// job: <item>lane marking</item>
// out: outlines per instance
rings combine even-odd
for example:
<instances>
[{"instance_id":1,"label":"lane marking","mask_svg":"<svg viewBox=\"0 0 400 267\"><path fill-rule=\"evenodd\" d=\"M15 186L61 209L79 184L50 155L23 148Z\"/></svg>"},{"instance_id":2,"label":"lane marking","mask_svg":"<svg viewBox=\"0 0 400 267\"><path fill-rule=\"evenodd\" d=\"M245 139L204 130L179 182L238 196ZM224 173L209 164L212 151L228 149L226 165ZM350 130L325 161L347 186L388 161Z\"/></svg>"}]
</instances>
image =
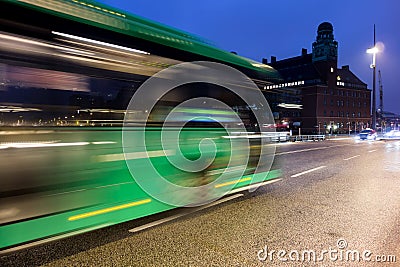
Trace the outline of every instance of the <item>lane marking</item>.
<instances>
[{"instance_id":1,"label":"lane marking","mask_svg":"<svg viewBox=\"0 0 400 267\"><path fill-rule=\"evenodd\" d=\"M132 207L144 204L151 202L151 199L146 199L138 201L137 201L112 207L98 210L81 214L72 216L68 218L68 221L73 221L81 219L98 215L115 211Z\"/></svg>"},{"instance_id":2,"label":"lane marking","mask_svg":"<svg viewBox=\"0 0 400 267\"><path fill-rule=\"evenodd\" d=\"M161 224L174 220L179 218L196 212L228 201L243 196L243 194L237 194L230 196L211 203L197 208L192 208L188 211L187 212L175 215L162 219L149 223L143 225L138 227L133 228L129 230L128 231L132 233L141 231Z\"/></svg>"},{"instance_id":3,"label":"lane marking","mask_svg":"<svg viewBox=\"0 0 400 267\"><path fill-rule=\"evenodd\" d=\"M345 159L342 159L346 161L356 158L361 156L360 155L356 155Z\"/></svg>"},{"instance_id":4,"label":"lane marking","mask_svg":"<svg viewBox=\"0 0 400 267\"><path fill-rule=\"evenodd\" d=\"M327 166L321 166L314 168L303 172L292 175L291 177L294 178L308 173L319 170L326 167Z\"/></svg>"},{"instance_id":5,"label":"lane marking","mask_svg":"<svg viewBox=\"0 0 400 267\"><path fill-rule=\"evenodd\" d=\"M290 154L304 152L316 150L320 150L325 149L337 147L348 146L354 146L356 145L348 144L342 144L340 145L326 146L311 148L296 150L284 152L276 153L275 156Z\"/></svg>"},{"instance_id":6,"label":"lane marking","mask_svg":"<svg viewBox=\"0 0 400 267\"><path fill-rule=\"evenodd\" d=\"M276 152L275 156L280 155L290 154L304 152L318 150L326 149L331 148L346 146L352 146L348 144L342 144L340 145L326 146L313 148L297 150L290 151L277 153Z\"/></svg>"},{"instance_id":7,"label":"lane marking","mask_svg":"<svg viewBox=\"0 0 400 267\"><path fill-rule=\"evenodd\" d=\"M243 187L235 189L229 192L230 193L236 193L255 188L261 187L265 185L274 183L282 180L282 178L278 178L280 179L275 179L260 183L258 183Z\"/></svg>"},{"instance_id":8,"label":"lane marking","mask_svg":"<svg viewBox=\"0 0 400 267\"><path fill-rule=\"evenodd\" d=\"M371 150L367 152L369 153L377 151L376 149L375 150Z\"/></svg>"},{"instance_id":9,"label":"lane marking","mask_svg":"<svg viewBox=\"0 0 400 267\"><path fill-rule=\"evenodd\" d=\"M306 149L296 150L284 152L276 153L275 156L280 155L290 154L303 152L316 150L320 150L330 148L326 146L325 147L321 147Z\"/></svg>"},{"instance_id":10,"label":"lane marking","mask_svg":"<svg viewBox=\"0 0 400 267\"><path fill-rule=\"evenodd\" d=\"M353 144L342 144L338 145L334 145L327 147L330 148L336 147L349 146L356 146Z\"/></svg>"}]
</instances>

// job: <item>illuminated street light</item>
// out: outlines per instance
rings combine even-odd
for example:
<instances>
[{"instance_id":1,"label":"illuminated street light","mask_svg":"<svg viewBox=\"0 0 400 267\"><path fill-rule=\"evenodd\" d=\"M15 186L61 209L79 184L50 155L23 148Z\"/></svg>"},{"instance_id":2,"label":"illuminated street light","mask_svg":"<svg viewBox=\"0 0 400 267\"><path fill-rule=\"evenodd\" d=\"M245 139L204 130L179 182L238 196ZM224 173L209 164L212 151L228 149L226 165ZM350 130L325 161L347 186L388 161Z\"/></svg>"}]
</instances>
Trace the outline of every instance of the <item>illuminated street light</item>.
<instances>
[{"instance_id":1,"label":"illuminated street light","mask_svg":"<svg viewBox=\"0 0 400 267\"><path fill-rule=\"evenodd\" d=\"M373 48L370 48L365 51L369 54L372 54L373 56L372 65L371 63L370 68L375 68L376 64L375 66L376 62L376 55L379 51L378 47L374 46Z\"/></svg>"},{"instance_id":2,"label":"illuminated street light","mask_svg":"<svg viewBox=\"0 0 400 267\"><path fill-rule=\"evenodd\" d=\"M371 48L366 50L367 53L373 55L372 62L373 63L369 66L373 69L373 87L372 108L372 129L376 130L376 55L379 51L380 50L376 47L375 30L375 23L374 25L374 47Z\"/></svg>"},{"instance_id":3,"label":"illuminated street light","mask_svg":"<svg viewBox=\"0 0 400 267\"><path fill-rule=\"evenodd\" d=\"M367 49L367 53L371 54L375 54L379 52L379 51L378 47L372 47L374 48Z\"/></svg>"}]
</instances>

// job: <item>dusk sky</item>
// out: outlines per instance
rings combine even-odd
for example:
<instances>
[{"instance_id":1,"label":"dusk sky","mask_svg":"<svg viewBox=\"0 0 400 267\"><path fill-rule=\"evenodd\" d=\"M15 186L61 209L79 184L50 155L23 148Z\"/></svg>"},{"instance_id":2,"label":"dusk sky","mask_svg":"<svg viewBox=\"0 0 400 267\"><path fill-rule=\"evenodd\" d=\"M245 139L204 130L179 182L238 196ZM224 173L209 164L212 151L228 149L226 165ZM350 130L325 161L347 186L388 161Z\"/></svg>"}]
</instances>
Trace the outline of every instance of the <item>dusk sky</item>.
<instances>
[{"instance_id":1,"label":"dusk sky","mask_svg":"<svg viewBox=\"0 0 400 267\"><path fill-rule=\"evenodd\" d=\"M200 1L184 0L152 0L147 1L101 0L100 2L155 21L180 29L207 39L223 50L236 51L239 55L259 61L264 57L270 61L270 56L276 56L278 60L300 55L302 47L311 52L312 42L316 39L318 25L322 22L327 21L333 24L335 38L339 43L338 56L338 67L349 64L351 69L372 90L372 70L369 66L372 60L372 56L366 53L366 49L373 47L373 25L376 24L376 41L384 43L384 51L377 55L377 108L379 104L378 70L381 70L384 95L384 110L400 114L400 72L400 4L398 0L384 0L380 1L364 0L287 0L277 1L255 0L204 0Z\"/></svg>"}]
</instances>

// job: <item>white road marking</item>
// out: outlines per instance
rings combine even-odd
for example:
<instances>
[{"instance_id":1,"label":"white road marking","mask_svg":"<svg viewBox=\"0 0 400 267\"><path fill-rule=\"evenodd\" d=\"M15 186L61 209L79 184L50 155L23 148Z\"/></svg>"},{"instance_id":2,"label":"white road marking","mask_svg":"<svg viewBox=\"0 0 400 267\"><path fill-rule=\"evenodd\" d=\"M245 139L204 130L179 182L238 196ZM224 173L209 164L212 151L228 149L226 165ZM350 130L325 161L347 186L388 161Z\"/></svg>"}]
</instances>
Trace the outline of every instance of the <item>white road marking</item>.
<instances>
[{"instance_id":1,"label":"white road marking","mask_svg":"<svg viewBox=\"0 0 400 267\"><path fill-rule=\"evenodd\" d=\"M344 140L355 139L352 137L344 137L340 138L327 138L324 140L331 141L337 141Z\"/></svg>"},{"instance_id":2,"label":"white road marking","mask_svg":"<svg viewBox=\"0 0 400 267\"><path fill-rule=\"evenodd\" d=\"M129 230L129 232L137 232L156 226L176 219L193 213L202 210L231 200L240 197L244 195L242 194L234 194L236 195L229 196L225 198L219 200L206 205L195 208L192 208L188 211L187 212L175 215L155 221Z\"/></svg>"},{"instance_id":3,"label":"white road marking","mask_svg":"<svg viewBox=\"0 0 400 267\"><path fill-rule=\"evenodd\" d=\"M281 155L297 153L310 151L319 150L327 149L332 148L346 146L352 146L348 144L342 144L338 145L327 146L312 148L306 149L296 150L284 152L276 153L275 156L277 156Z\"/></svg>"},{"instance_id":4,"label":"white road marking","mask_svg":"<svg viewBox=\"0 0 400 267\"><path fill-rule=\"evenodd\" d=\"M318 147L316 148L304 149L300 150L296 150L284 152L277 153L275 154L276 156L279 155L290 154L304 152L309 151L320 150L330 148L328 147Z\"/></svg>"},{"instance_id":5,"label":"white road marking","mask_svg":"<svg viewBox=\"0 0 400 267\"><path fill-rule=\"evenodd\" d=\"M369 153L377 151L376 149L375 150L371 150L367 152Z\"/></svg>"},{"instance_id":6,"label":"white road marking","mask_svg":"<svg viewBox=\"0 0 400 267\"><path fill-rule=\"evenodd\" d=\"M347 161L358 157L361 155L357 155L344 159L343 160Z\"/></svg>"},{"instance_id":7,"label":"white road marking","mask_svg":"<svg viewBox=\"0 0 400 267\"><path fill-rule=\"evenodd\" d=\"M314 168L303 172L292 175L291 177L294 178L308 173L319 170L326 167L327 166L321 166Z\"/></svg>"},{"instance_id":8,"label":"white road marking","mask_svg":"<svg viewBox=\"0 0 400 267\"><path fill-rule=\"evenodd\" d=\"M282 178L278 178L280 179L275 179L260 183L253 184L248 186L238 188L231 191L228 193L236 193L256 188L261 187L265 185L274 183L282 180Z\"/></svg>"}]
</instances>

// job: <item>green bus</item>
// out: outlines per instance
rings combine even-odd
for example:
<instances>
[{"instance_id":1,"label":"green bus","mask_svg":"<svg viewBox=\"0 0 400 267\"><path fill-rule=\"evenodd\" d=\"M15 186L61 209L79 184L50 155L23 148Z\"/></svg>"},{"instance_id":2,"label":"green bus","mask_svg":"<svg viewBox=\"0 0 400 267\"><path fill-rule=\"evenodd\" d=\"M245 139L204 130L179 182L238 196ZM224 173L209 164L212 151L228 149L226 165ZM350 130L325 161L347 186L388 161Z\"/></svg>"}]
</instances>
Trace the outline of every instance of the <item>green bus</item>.
<instances>
[{"instance_id":1,"label":"green bus","mask_svg":"<svg viewBox=\"0 0 400 267\"><path fill-rule=\"evenodd\" d=\"M1 0L2 13L0 37L0 248L3 253L13 251L26 245L100 228L197 202L217 198L215 193L209 194L210 186L214 190L229 187L222 195L257 186L279 177L279 170L270 170L275 145L263 142L262 128L271 129L271 125L258 125L254 114L255 110L269 111L266 107L258 106L258 99L250 105L238 96L222 86L200 81L179 86L160 98L154 99L156 103L151 110L127 110L132 97L149 78L167 69L186 62L200 61L226 65L247 75L255 86L261 89L280 81L279 75L271 67L216 48L200 38L167 26L138 17L93 1L67 0ZM163 145L163 128L166 133L176 133L181 153L187 160L194 162L209 152L213 160L198 171L189 171L175 166L168 157L174 157L178 152ZM185 195L185 189L204 186L199 197L188 196L188 201L179 205L162 200L161 195L168 198ZM218 105L185 107L179 105L190 99L206 97L224 103L230 110ZM156 172L170 183L179 186L179 191L169 191L150 176ZM146 121L127 118L127 112L148 113ZM205 139L213 141L214 152L202 151L200 143ZM172 109L177 114L167 125L165 121ZM245 165L235 161L247 154ZM217 181L218 174L230 172L230 174ZM153 173L146 168L149 162L154 167ZM124 144L124 134L129 137L130 143ZM147 141L144 147L139 141L143 138ZM242 86L244 92L255 90Z\"/></svg>"}]
</instances>

